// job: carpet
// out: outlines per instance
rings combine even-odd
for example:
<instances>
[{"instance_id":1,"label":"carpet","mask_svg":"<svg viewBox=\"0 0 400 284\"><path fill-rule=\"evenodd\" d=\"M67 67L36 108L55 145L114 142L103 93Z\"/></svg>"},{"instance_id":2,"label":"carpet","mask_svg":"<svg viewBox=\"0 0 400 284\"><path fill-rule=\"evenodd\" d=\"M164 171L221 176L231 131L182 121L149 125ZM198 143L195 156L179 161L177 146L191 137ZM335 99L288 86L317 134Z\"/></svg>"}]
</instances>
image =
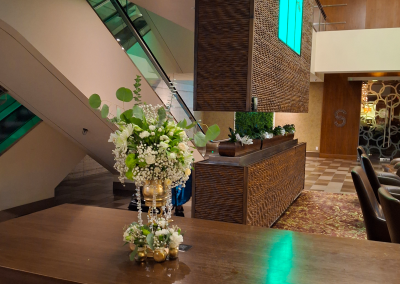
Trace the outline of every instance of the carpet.
<instances>
[{"instance_id":1,"label":"carpet","mask_svg":"<svg viewBox=\"0 0 400 284\"><path fill-rule=\"evenodd\" d=\"M366 231L360 205L356 194L352 194L330 193L314 191L303 191L298 198L278 220L272 227L273 228L300 232L326 235L330 236L360 239L366 239Z\"/></svg>"}]
</instances>

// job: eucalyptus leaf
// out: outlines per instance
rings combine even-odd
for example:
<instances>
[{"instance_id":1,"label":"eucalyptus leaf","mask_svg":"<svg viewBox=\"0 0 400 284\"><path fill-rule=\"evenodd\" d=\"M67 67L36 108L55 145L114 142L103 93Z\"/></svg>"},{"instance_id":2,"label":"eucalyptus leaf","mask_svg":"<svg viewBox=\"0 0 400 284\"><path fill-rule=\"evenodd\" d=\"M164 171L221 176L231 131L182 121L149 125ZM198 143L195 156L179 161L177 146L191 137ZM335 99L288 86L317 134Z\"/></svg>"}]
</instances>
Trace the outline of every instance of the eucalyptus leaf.
<instances>
[{"instance_id":1,"label":"eucalyptus leaf","mask_svg":"<svg viewBox=\"0 0 400 284\"><path fill-rule=\"evenodd\" d=\"M116 95L117 99L124 102L130 102L133 98L133 94L131 90L127 88L122 87L117 90Z\"/></svg>"},{"instance_id":2,"label":"eucalyptus leaf","mask_svg":"<svg viewBox=\"0 0 400 284\"><path fill-rule=\"evenodd\" d=\"M99 95L98 94L94 94L89 97L89 104L91 107L96 109L100 107L101 103L101 99Z\"/></svg>"},{"instance_id":3,"label":"eucalyptus leaf","mask_svg":"<svg viewBox=\"0 0 400 284\"><path fill-rule=\"evenodd\" d=\"M107 118L107 117L109 113L109 109L108 105L105 104L102 106L101 113L102 118Z\"/></svg>"},{"instance_id":4,"label":"eucalyptus leaf","mask_svg":"<svg viewBox=\"0 0 400 284\"><path fill-rule=\"evenodd\" d=\"M194 122L189 125L185 127L187 128L185 129L190 129L194 127L196 124L197 126L197 122Z\"/></svg>"},{"instance_id":5,"label":"eucalyptus leaf","mask_svg":"<svg viewBox=\"0 0 400 284\"><path fill-rule=\"evenodd\" d=\"M142 120L144 116L143 109L136 105L135 105L132 110L133 110L133 116Z\"/></svg>"},{"instance_id":6,"label":"eucalyptus leaf","mask_svg":"<svg viewBox=\"0 0 400 284\"><path fill-rule=\"evenodd\" d=\"M151 233L147 235L146 238L147 243L151 250L154 250L153 241L154 243L154 235L155 234Z\"/></svg>"},{"instance_id":7,"label":"eucalyptus leaf","mask_svg":"<svg viewBox=\"0 0 400 284\"><path fill-rule=\"evenodd\" d=\"M129 254L130 261L133 261L134 260L138 250L138 246L136 244L135 249L135 250L131 252L130 256Z\"/></svg>"},{"instance_id":8,"label":"eucalyptus leaf","mask_svg":"<svg viewBox=\"0 0 400 284\"><path fill-rule=\"evenodd\" d=\"M123 115L127 118L125 119L129 119L133 117L133 111L134 110L130 109L126 111L121 114Z\"/></svg>"},{"instance_id":9,"label":"eucalyptus leaf","mask_svg":"<svg viewBox=\"0 0 400 284\"><path fill-rule=\"evenodd\" d=\"M220 129L218 125L214 124L215 125L210 126L207 130L205 137L207 141L213 140L217 138L220 133Z\"/></svg>"},{"instance_id":10,"label":"eucalyptus leaf","mask_svg":"<svg viewBox=\"0 0 400 284\"><path fill-rule=\"evenodd\" d=\"M197 132L194 136L194 142L196 146L201 147L205 147L207 143L207 140L205 135L201 132Z\"/></svg>"},{"instance_id":11,"label":"eucalyptus leaf","mask_svg":"<svg viewBox=\"0 0 400 284\"><path fill-rule=\"evenodd\" d=\"M166 117L166 112L164 108L162 107L158 109L158 113L159 119L158 126L161 126L164 121L165 121Z\"/></svg>"},{"instance_id":12,"label":"eucalyptus leaf","mask_svg":"<svg viewBox=\"0 0 400 284\"><path fill-rule=\"evenodd\" d=\"M138 118L132 117L131 119L130 117L130 122L137 125L142 128L143 126L143 122L142 120Z\"/></svg>"}]
</instances>

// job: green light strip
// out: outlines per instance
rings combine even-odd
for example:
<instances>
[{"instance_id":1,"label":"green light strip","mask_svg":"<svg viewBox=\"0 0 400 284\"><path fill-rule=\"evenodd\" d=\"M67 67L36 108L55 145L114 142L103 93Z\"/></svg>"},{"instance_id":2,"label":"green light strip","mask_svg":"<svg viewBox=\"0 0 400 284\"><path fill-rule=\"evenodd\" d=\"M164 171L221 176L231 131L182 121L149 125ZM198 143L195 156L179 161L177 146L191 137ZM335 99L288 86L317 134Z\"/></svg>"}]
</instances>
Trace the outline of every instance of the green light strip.
<instances>
[{"instance_id":1,"label":"green light strip","mask_svg":"<svg viewBox=\"0 0 400 284\"><path fill-rule=\"evenodd\" d=\"M5 140L0 144L0 155L7 149L15 143L21 138L30 130L42 120L39 117L35 116L30 120L22 126Z\"/></svg>"}]
</instances>

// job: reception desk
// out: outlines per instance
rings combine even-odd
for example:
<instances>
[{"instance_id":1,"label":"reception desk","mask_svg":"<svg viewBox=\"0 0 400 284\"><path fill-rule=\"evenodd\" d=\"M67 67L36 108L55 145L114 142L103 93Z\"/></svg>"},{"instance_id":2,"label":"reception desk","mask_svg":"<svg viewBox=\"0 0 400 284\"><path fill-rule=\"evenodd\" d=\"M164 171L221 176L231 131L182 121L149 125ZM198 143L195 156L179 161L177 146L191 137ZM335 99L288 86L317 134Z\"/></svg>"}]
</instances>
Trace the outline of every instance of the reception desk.
<instances>
[{"instance_id":1,"label":"reception desk","mask_svg":"<svg viewBox=\"0 0 400 284\"><path fill-rule=\"evenodd\" d=\"M193 183L192 216L196 218L266 227L270 227L298 196L304 188L306 143L298 143L297 138L274 146L238 157L224 157L217 155L211 155L209 159L195 164L195 182Z\"/></svg>"}]
</instances>

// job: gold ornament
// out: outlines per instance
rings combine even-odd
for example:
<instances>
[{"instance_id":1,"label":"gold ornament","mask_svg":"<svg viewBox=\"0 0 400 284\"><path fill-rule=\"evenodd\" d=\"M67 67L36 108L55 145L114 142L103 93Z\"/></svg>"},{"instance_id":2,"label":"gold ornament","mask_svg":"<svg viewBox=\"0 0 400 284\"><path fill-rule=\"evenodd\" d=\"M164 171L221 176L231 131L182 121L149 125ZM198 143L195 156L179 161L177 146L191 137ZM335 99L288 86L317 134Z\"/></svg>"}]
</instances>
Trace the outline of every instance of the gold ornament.
<instances>
[{"instance_id":1,"label":"gold ornament","mask_svg":"<svg viewBox=\"0 0 400 284\"><path fill-rule=\"evenodd\" d=\"M172 248L170 246L169 251L169 259L177 259L179 255L179 249L178 247Z\"/></svg>"},{"instance_id":2,"label":"gold ornament","mask_svg":"<svg viewBox=\"0 0 400 284\"><path fill-rule=\"evenodd\" d=\"M166 260L167 254L165 250L163 249L165 248L159 248L154 250L153 257L156 262L162 262Z\"/></svg>"},{"instance_id":3,"label":"gold ornament","mask_svg":"<svg viewBox=\"0 0 400 284\"><path fill-rule=\"evenodd\" d=\"M138 250L137 255L136 253L135 260L138 262L143 262L147 259L146 248L144 247L139 247Z\"/></svg>"}]
</instances>

